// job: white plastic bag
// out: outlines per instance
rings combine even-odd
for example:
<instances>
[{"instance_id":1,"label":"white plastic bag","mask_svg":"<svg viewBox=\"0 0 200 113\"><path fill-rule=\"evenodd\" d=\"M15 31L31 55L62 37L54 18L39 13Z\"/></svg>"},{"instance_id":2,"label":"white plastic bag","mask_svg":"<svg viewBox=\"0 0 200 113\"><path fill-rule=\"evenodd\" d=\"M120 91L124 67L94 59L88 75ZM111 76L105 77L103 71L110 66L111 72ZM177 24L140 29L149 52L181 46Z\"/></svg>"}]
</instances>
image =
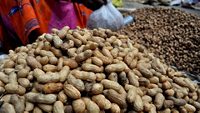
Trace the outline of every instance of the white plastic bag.
<instances>
[{"instance_id":1,"label":"white plastic bag","mask_svg":"<svg viewBox=\"0 0 200 113\"><path fill-rule=\"evenodd\" d=\"M105 5L104 5L99 9L93 12L90 16L87 23L87 27L91 29L97 28L101 28L110 29L114 31L118 30L119 29L123 26L123 17L121 13L115 8L111 2L109 2Z\"/></svg>"}]
</instances>

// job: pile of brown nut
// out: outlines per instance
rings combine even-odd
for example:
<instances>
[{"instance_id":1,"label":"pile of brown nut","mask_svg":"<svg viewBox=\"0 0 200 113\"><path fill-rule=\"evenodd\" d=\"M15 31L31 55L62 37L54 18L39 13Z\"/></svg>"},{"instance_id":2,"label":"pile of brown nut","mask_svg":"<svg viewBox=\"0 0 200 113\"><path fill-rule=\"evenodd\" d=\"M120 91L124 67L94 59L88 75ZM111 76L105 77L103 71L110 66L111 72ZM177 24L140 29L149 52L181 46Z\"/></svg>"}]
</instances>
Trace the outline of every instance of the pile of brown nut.
<instances>
[{"instance_id":1,"label":"pile of brown nut","mask_svg":"<svg viewBox=\"0 0 200 113\"><path fill-rule=\"evenodd\" d=\"M186 78L181 72L176 71L164 64L150 53L141 45L137 44L130 40L128 36L121 35L106 29L96 29L92 30L82 29L70 30L67 26L60 30L52 29L53 33L40 36L35 43L20 47L9 51L9 58L4 60L0 66L0 93L2 97L0 101L4 102L0 107L0 113L41 113L45 112L50 113L106 113L121 113L128 112L133 113L137 112L162 113L192 113L200 111L200 90L197 84L193 83L190 79Z\"/></svg>"},{"instance_id":2,"label":"pile of brown nut","mask_svg":"<svg viewBox=\"0 0 200 113\"><path fill-rule=\"evenodd\" d=\"M136 10L133 14L135 17L136 21L119 32L127 35L133 40L145 46L158 57L162 59L164 59L167 64L175 66L180 70L184 70L196 75L200 75L200 22L200 18L197 16L190 14L188 14L182 11L176 9L160 8L143 8L145 9L140 9Z\"/></svg>"}]
</instances>

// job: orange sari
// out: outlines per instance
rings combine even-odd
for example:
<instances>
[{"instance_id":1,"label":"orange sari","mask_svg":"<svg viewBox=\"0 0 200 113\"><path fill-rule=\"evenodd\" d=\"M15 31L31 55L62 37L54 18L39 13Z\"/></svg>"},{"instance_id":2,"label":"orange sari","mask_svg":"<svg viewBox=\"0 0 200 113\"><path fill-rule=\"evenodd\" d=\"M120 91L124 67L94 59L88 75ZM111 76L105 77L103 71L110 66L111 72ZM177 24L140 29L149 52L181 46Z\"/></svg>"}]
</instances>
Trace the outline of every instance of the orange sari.
<instances>
[{"instance_id":1,"label":"orange sari","mask_svg":"<svg viewBox=\"0 0 200 113\"><path fill-rule=\"evenodd\" d=\"M9 38L12 42L14 38L24 45L30 42L29 40L30 36L30 34L33 35L39 35L43 33L48 32L50 21L52 17L53 8L57 0L0 0L0 15L2 19L0 19L0 40L3 44L5 47L5 38ZM79 26L82 28L86 27L86 23L89 16L92 12L91 10L82 5L75 3L74 4L74 11L75 9L77 19L76 20L77 26ZM20 45L22 44L16 44L16 46L12 45L14 47L8 48L10 49L14 49L12 48ZM11 42L7 42L6 40L6 45L10 45ZM6 31L4 30L9 30L10 33L4 32ZM13 34L11 37L9 33ZM34 34L36 30L37 34ZM70 0L65 0L68 1Z\"/></svg>"}]
</instances>

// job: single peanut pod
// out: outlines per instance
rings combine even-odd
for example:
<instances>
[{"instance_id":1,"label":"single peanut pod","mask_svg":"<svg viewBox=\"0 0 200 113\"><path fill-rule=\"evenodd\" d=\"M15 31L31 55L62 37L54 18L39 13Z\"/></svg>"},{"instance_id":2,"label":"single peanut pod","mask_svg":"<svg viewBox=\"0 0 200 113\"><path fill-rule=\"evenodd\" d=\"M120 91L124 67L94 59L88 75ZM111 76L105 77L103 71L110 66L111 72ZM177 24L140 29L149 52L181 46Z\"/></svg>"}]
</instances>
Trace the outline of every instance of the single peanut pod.
<instances>
[{"instance_id":1,"label":"single peanut pod","mask_svg":"<svg viewBox=\"0 0 200 113\"><path fill-rule=\"evenodd\" d=\"M34 104L27 101L25 103L25 111L29 112L33 110L34 108Z\"/></svg>"},{"instance_id":2,"label":"single peanut pod","mask_svg":"<svg viewBox=\"0 0 200 113\"><path fill-rule=\"evenodd\" d=\"M100 111L100 109L96 103L92 101L88 98L82 98L85 103L87 110L88 113L99 113Z\"/></svg>"},{"instance_id":3,"label":"single peanut pod","mask_svg":"<svg viewBox=\"0 0 200 113\"><path fill-rule=\"evenodd\" d=\"M4 103L1 107L0 112L3 113L16 113L15 109L13 105L8 103Z\"/></svg>"},{"instance_id":4,"label":"single peanut pod","mask_svg":"<svg viewBox=\"0 0 200 113\"><path fill-rule=\"evenodd\" d=\"M57 97L56 95L52 94L43 94L31 92L27 93L26 92L25 96L27 100L27 101L35 103L48 104L52 104L56 101Z\"/></svg>"},{"instance_id":5,"label":"single peanut pod","mask_svg":"<svg viewBox=\"0 0 200 113\"><path fill-rule=\"evenodd\" d=\"M132 60L133 62L134 56L134 52L130 52L125 56L124 60L127 65L130 65L131 63Z\"/></svg>"},{"instance_id":6,"label":"single peanut pod","mask_svg":"<svg viewBox=\"0 0 200 113\"><path fill-rule=\"evenodd\" d=\"M184 107L187 111L187 112L191 113L189 112L194 113L196 110L197 109L193 106L189 104L185 104L187 105L184 105Z\"/></svg>"},{"instance_id":7,"label":"single peanut pod","mask_svg":"<svg viewBox=\"0 0 200 113\"><path fill-rule=\"evenodd\" d=\"M196 88L195 87L191 80L187 78L186 77L184 81L186 82L187 86L190 90L192 92L194 92Z\"/></svg>"},{"instance_id":8,"label":"single peanut pod","mask_svg":"<svg viewBox=\"0 0 200 113\"><path fill-rule=\"evenodd\" d=\"M164 98L163 94L159 93L157 94L156 94L155 98L154 103L157 109L160 110L162 107L164 103L165 97Z\"/></svg>"},{"instance_id":9,"label":"single peanut pod","mask_svg":"<svg viewBox=\"0 0 200 113\"><path fill-rule=\"evenodd\" d=\"M112 89L110 89L106 91L104 89L104 95L106 95L106 96L110 101L119 105L121 109L122 108L126 108L127 106L127 104L125 98L124 98L118 93L114 90Z\"/></svg>"},{"instance_id":10,"label":"single peanut pod","mask_svg":"<svg viewBox=\"0 0 200 113\"><path fill-rule=\"evenodd\" d=\"M92 63L98 66L102 66L103 64L102 60L97 57L92 57Z\"/></svg>"},{"instance_id":11,"label":"single peanut pod","mask_svg":"<svg viewBox=\"0 0 200 113\"><path fill-rule=\"evenodd\" d=\"M138 80L138 81L140 85L140 86L144 86L147 87L150 83L149 79L148 79L144 77L140 77Z\"/></svg>"},{"instance_id":12,"label":"single peanut pod","mask_svg":"<svg viewBox=\"0 0 200 113\"><path fill-rule=\"evenodd\" d=\"M47 112L52 112L53 108L53 106L52 105L44 104L37 104L37 105L42 111Z\"/></svg>"},{"instance_id":13,"label":"single peanut pod","mask_svg":"<svg viewBox=\"0 0 200 113\"><path fill-rule=\"evenodd\" d=\"M77 49L78 48L69 48L71 49L67 49L67 56L68 54L69 58L73 58L73 57L77 56L77 51L76 53Z\"/></svg>"},{"instance_id":14,"label":"single peanut pod","mask_svg":"<svg viewBox=\"0 0 200 113\"><path fill-rule=\"evenodd\" d=\"M64 91L66 95L73 99L77 99L81 98L81 93L72 85L68 84L64 84Z\"/></svg>"},{"instance_id":15,"label":"single peanut pod","mask_svg":"<svg viewBox=\"0 0 200 113\"><path fill-rule=\"evenodd\" d=\"M32 67L33 69L37 68L41 69L42 67L43 66L39 63L41 62L39 62L33 57L32 56L28 56L26 59L28 65Z\"/></svg>"},{"instance_id":16,"label":"single peanut pod","mask_svg":"<svg viewBox=\"0 0 200 113\"><path fill-rule=\"evenodd\" d=\"M169 96L173 96L175 93L176 92L172 89L167 89L169 90L165 90L165 94Z\"/></svg>"},{"instance_id":17,"label":"single peanut pod","mask_svg":"<svg viewBox=\"0 0 200 113\"><path fill-rule=\"evenodd\" d=\"M43 70L46 72L53 72L57 71L57 66L49 64L43 66Z\"/></svg>"},{"instance_id":18,"label":"single peanut pod","mask_svg":"<svg viewBox=\"0 0 200 113\"><path fill-rule=\"evenodd\" d=\"M15 66L15 62L13 60L9 60L5 62L3 66L3 68L13 68Z\"/></svg>"},{"instance_id":19,"label":"single peanut pod","mask_svg":"<svg viewBox=\"0 0 200 113\"><path fill-rule=\"evenodd\" d=\"M112 58L116 58L118 56L119 50L116 48L115 48L111 50L111 55L114 57Z\"/></svg>"},{"instance_id":20,"label":"single peanut pod","mask_svg":"<svg viewBox=\"0 0 200 113\"><path fill-rule=\"evenodd\" d=\"M53 40L53 36L50 34L46 33L44 36L47 40L47 41L51 42Z\"/></svg>"},{"instance_id":21,"label":"single peanut pod","mask_svg":"<svg viewBox=\"0 0 200 113\"><path fill-rule=\"evenodd\" d=\"M74 47L74 41L70 40L66 41L68 42L64 42L62 46L61 45L62 50L68 50L70 48Z\"/></svg>"},{"instance_id":22,"label":"single peanut pod","mask_svg":"<svg viewBox=\"0 0 200 113\"><path fill-rule=\"evenodd\" d=\"M56 93L62 90L63 88L63 84L61 83L48 83L43 86L43 91L44 93L49 94Z\"/></svg>"},{"instance_id":23,"label":"single peanut pod","mask_svg":"<svg viewBox=\"0 0 200 113\"><path fill-rule=\"evenodd\" d=\"M66 81L68 75L70 70L68 66L64 66L60 71L59 74L60 78L60 82L62 82Z\"/></svg>"},{"instance_id":24,"label":"single peanut pod","mask_svg":"<svg viewBox=\"0 0 200 113\"><path fill-rule=\"evenodd\" d=\"M8 77L5 73L1 72L0 73L0 81L1 81L6 84L9 82L9 75Z\"/></svg>"},{"instance_id":25,"label":"single peanut pod","mask_svg":"<svg viewBox=\"0 0 200 113\"><path fill-rule=\"evenodd\" d=\"M143 103L144 102L148 102L148 103L152 102L152 97L148 96L149 95L144 95L142 98Z\"/></svg>"},{"instance_id":26,"label":"single peanut pod","mask_svg":"<svg viewBox=\"0 0 200 113\"><path fill-rule=\"evenodd\" d=\"M142 111L144 109L143 102L140 96L138 95L136 95L135 100L133 106L135 111Z\"/></svg>"},{"instance_id":27,"label":"single peanut pod","mask_svg":"<svg viewBox=\"0 0 200 113\"><path fill-rule=\"evenodd\" d=\"M139 78L135 75L133 71L129 71L128 74L129 83L132 85L136 86L137 88L139 85L139 81L138 80Z\"/></svg>"},{"instance_id":28,"label":"single peanut pod","mask_svg":"<svg viewBox=\"0 0 200 113\"><path fill-rule=\"evenodd\" d=\"M62 29L58 31L58 37L62 39L65 38L66 32L68 32L64 29Z\"/></svg>"},{"instance_id":29,"label":"single peanut pod","mask_svg":"<svg viewBox=\"0 0 200 113\"><path fill-rule=\"evenodd\" d=\"M72 69L77 68L78 67L78 63L73 59L64 59L63 64L65 66L69 66L71 70Z\"/></svg>"},{"instance_id":30,"label":"single peanut pod","mask_svg":"<svg viewBox=\"0 0 200 113\"><path fill-rule=\"evenodd\" d=\"M178 99L174 97L170 97L172 96L169 97L167 98L174 101L174 105L179 106L184 106L187 102L183 99Z\"/></svg>"},{"instance_id":31,"label":"single peanut pod","mask_svg":"<svg viewBox=\"0 0 200 113\"><path fill-rule=\"evenodd\" d=\"M19 85L20 85L25 88L28 88L30 85L30 81L28 79L24 78L19 78L18 81Z\"/></svg>"},{"instance_id":32,"label":"single peanut pod","mask_svg":"<svg viewBox=\"0 0 200 113\"><path fill-rule=\"evenodd\" d=\"M5 87L6 92L8 93L15 94L24 95L26 91L27 90L23 87L19 85L15 84L7 84Z\"/></svg>"},{"instance_id":33,"label":"single peanut pod","mask_svg":"<svg viewBox=\"0 0 200 113\"><path fill-rule=\"evenodd\" d=\"M174 102L171 100L164 100L163 106L165 107L163 108L174 108Z\"/></svg>"},{"instance_id":34,"label":"single peanut pod","mask_svg":"<svg viewBox=\"0 0 200 113\"><path fill-rule=\"evenodd\" d=\"M107 56L108 57L113 59L113 57L109 50L104 47L102 50L103 55Z\"/></svg>"},{"instance_id":35,"label":"single peanut pod","mask_svg":"<svg viewBox=\"0 0 200 113\"><path fill-rule=\"evenodd\" d=\"M83 81L79 79L77 79L71 74L69 74L67 78L67 83L71 84L72 85L80 91L84 91L85 87Z\"/></svg>"},{"instance_id":36,"label":"single peanut pod","mask_svg":"<svg viewBox=\"0 0 200 113\"><path fill-rule=\"evenodd\" d=\"M50 59L46 56L45 56L41 58L40 61L41 64L44 65L48 64L49 60Z\"/></svg>"},{"instance_id":37,"label":"single peanut pod","mask_svg":"<svg viewBox=\"0 0 200 113\"><path fill-rule=\"evenodd\" d=\"M13 72L9 74L9 82L10 84L14 84L18 85L17 78L17 74L14 72Z\"/></svg>"},{"instance_id":38,"label":"single peanut pod","mask_svg":"<svg viewBox=\"0 0 200 113\"><path fill-rule=\"evenodd\" d=\"M70 40L74 41L75 45L75 46L79 47L83 44L82 43L79 39L74 38L74 36L70 34L66 34L66 38L69 40Z\"/></svg>"},{"instance_id":39,"label":"single peanut pod","mask_svg":"<svg viewBox=\"0 0 200 113\"><path fill-rule=\"evenodd\" d=\"M36 49L35 50L35 54L39 54L40 50L44 47L44 42L42 41L37 42L38 44Z\"/></svg>"},{"instance_id":40,"label":"single peanut pod","mask_svg":"<svg viewBox=\"0 0 200 113\"><path fill-rule=\"evenodd\" d=\"M96 95L92 97L92 99L99 107L101 109L107 110L111 108L111 102L105 98L105 96L101 94L97 95Z\"/></svg>"},{"instance_id":41,"label":"single peanut pod","mask_svg":"<svg viewBox=\"0 0 200 113\"><path fill-rule=\"evenodd\" d=\"M51 51L41 50L40 51L40 55L44 57L47 56L47 57L51 57L55 56Z\"/></svg>"},{"instance_id":42,"label":"single peanut pod","mask_svg":"<svg viewBox=\"0 0 200 113\"><path fill-rule=\"evenodd\" d=\"M53 37L53 41L54 45L56 48L60 48L60 47L63 43L63 42L58 36L54 35Z\"/></svg>"},{"instance_id":43,"label":"single peanut pod","mask_svg":"<svg viewBox=\"0 0 200 113\"><path fill-rule=\"evenodd\" d=\"M93 54L95 55L93 56L99 57L97 58L101 59L104 64L111 64L112 62L112 58L107 57L102 54L99 50L95 50Z\"/></svg>"},{"instance_id":44,"label":"single peanut pod","mask_svg":"<svg viewBox=\"0 0 200 113\"><path fill-rule=\"evenodd\" d=\"M75 59L77 62L81 62L91 57L93 53L91 50L87 50L79 54L75 57Z\"/></svg>"},{"instance_id":45,"label":"single peanut pod","mask_svg":"<svg viewBox=\"0 0 200 113\"><path fill-rule=\"evenodd\" d=\"M61 56L61 58L59 58L57 68L57 70L61 70L63 68L63 64L64 60Z\"/></svg>"},{"instance_id":46,"label":"single peanut pod","mask_svg":"<svg viewBox=\"0 0 200 113\"><path fill-rule=\"evenodd\" d=\"M57 73L48 72L42 76L40 76L36 77L37 81L40 83L52 83L59 82L60 78L59 74Z\"/></svg>"},{"instance_id":47,"label":"single peanut pod","mask_svg":"<svg viewBox=\"0 0 200 113\"><path fill-rule=\"evenodd\" d=\"M18 58L17 61L18 64L21 65L27 65L27 63L25 58ZM37 57L36 58L38 61Z\"/></svg>"},{"instance_id":48,"label":"single peanut pod","mask_svg":"<svg viewBox=\"0 0 200 113\"><path fill-rule=\"evenodd\" d=\"M133 69L137 67L138 59L136 58L137 59L132 59L134 60L128 62L131 62L129 66L132 70Z\"/></svg>"},{"instance_id":49,"label":"single peanut pod","mask_svg":"<svg viewBox=\"0 0 200 113\"><path fill-rule=\"evenodd\" d=\"M26 78L28 75L30 70L28 68L24 68L20 70L19 70L17 74L17 77L20 78Z\"/></svg>"},{"instance_id":50,"label":"single peanut pod","mask_svg":"<svg viewBox=\"0 0 200 113\"><path fill-rule=\"evenodd\" d=\"M122 72L125 68L125 67L122 63L118 63L116 64L112 64L108 65L105 67L105 71L109 73L114 72Z\"/></svg>"},{"instance_id":51,"label":"single peanut pod","mask_svg":"<svg viewBox=\"0 0 200 113\"><path fill-rule=\"evenodd\" d=\"M161 64L160 60L158 58L154 58L152 61L152 68L153 68L157 71L163 74L166 74L166 70L163 65L164 64Z\"/></svg>"},{"instance_id":52,"label":"single peanut pod","mask_svg":"<svg viewBox=\"0 0 200 113\"><path fill-rule=\"evenodd\" d=\"M12 72L16 70L13 68L4 68L4 73L8 75Z\"/></svg>"},{"instance_id":53,"label":"single peanut pod","mask_svg":"<svg viewBox=\"0 0 200 113\"><path fill-rule=\"evenodd\" d=\"M64 113L64 106L62 102L60 101L56 101L53 106L53 113Z\"/></svg>"},{"instance_id":54,"label":"single peanut pod","mask_svg":"<svg viewBox=\"0 0 200 113\"><path fill-rule=\"evenodd\" d=\"M86 71L98 73L103 72L103 67L99 67L96 65L87 63L83 63L85 64L81 64L83 65L81 66L84 71Z\"/></svg>"},{"instance_id":55,"label":"single peanut pod","mask_svg":"<svg viewBox=\"0 0 200 113\"><path fill-rule=\"evenodd\" d=\"M147 94L150 96L154 96L158 93L162 93L162 89L158 88L154 88L152 89L147 89Z\"/></svg>"},{"instance_id":56,"label":"single peanut pod","mask_svg":"<svg viewBox=\"0 0 200 113\"><path fill-rule=\"evenodd\" d=\"M141 72L143 76L147 78L151 78L153 75L150 70L145 67L145 65L146 64L141 63L137 64L137 69Z\"/></svg>"},{"instance_id":57,"label":"single peanut pod","mask_svg":"<svg viewBox=\"0 0 200 113\"><path fill-rule=\"evenodd\" d=\"M105 79L101 81L101 84L105 87L103 88L109 89L113 89L117 91L119 91L121 87L120 88L120 84L117 83L119 82L115 82L110 80Z\"/></svg>"},{"instance_id":58,"label":"single peanut pod","mask_svg":"<svg viewBox=\"0 0 200 113\"><path fill-rule=\"evenodd\" d=\"M155 76L150 78L149 77L149 81L154 84L160 83L159 82L159 78Z\"/></svg>"},{"instance_id":59,"label":"single peanut pod","mask_svg":"<svg viewBox=\"0 0 200 113\"><path fill-rule=\"evenodd\" d=\"M87 38L86 40L87 37L81 35L77 32L73 32L73 36L78 39L84 44L88 43L87 42Z\"/></svg>"},{"instance_id":60,"label":"single peanut pod","mask_svg":"<svg viewBox=\"0 0 200 113\"><path fill-rule=\"evenodd\" d=\"M163 89L170 89L172 86L170 82L168 81L163 82L163 86L162 84Z\"/></svg>"},{"instance_id":61,"label":"single peanut pod","mask_svg":"<svg viewBox=\"0 0 200 113\"><path fill-rule=\"evenodd\" d=\"M91 89L92 94L101 94L103 91L103 85L99 83L95 83L95 85L94 83Z\"/></svg>"},{"instance_id":62,"label":"single peanut pod","mask_svg":"<svg viewBox=\"0 0 200 113\"><path fill-rule=\"evenodd\" d=\"M50 49L50 53L51 51L55 57L56 56L58 58L63 56L62 51L59 49L54 48L56 47L51 47ZM60 46L61 46L61 45L60 44Z\"/></svg>"},{"instance_id":63,"label":"single peanut pod","mask_svg":"<svg viewBox=\"0 0 200 113\"><path fill-rule=\"evenodd\" d=\"M49 51L51 47L51 43L47 41L45 41L44 44L43 50Z\"/></svg>"},{"instance_id":64,"label":"single peanut pod","mask_svg":"<svg viewBox=\"0 0 200 113\"><path fill-rule=\"evenodd\" d=\"M86 106L83 100L81 99L76 99L78 100L74 100L72 103L72 106L75 113L83 113L85 111L86 107Z\"/></svg>"},{"instance_id":65,"label":"single peanut pod","mask_svg":"<svg viewBox=\"0 0 200 113\"><path fill-rule=\"evenodd\" d=\"M64 92L65 91L60 91L58 94L58 100L62 102L62 103L66 103L67 101L67 97Z\"/></svg>"},{"instance_id":66,"label":"single peanut pod","mask_svg":"<svg viewBox=\"0 0 200 113\"><path fill-rule=\"evenodd\" d=\"M135 100L137 94L137 90L136 92L135 88L132 88L128 90L127 97L126 97L128 102L131 103L133 103Z\"/></svg>"},{"instance_id":67,"label":"single peanut pod","mask_svg":"<svg viewBox=\"0 0 200 113\"><path fill-rule=\"evenodd\" d=\"M121 109L120 108L117 104L113 103L111 105L111 113L121 113Z\"/></svg>"},{"instance_id":68,"label":"single peanut pod","mask_svg":"<svg viewBox=\"0 0 200 113\"><path fill-rule=\"evenodd\" d=\"M84 51L87 50L95 50L98 46L99 45L95 42L88 41L86 45L85 45L83 49Z\"/></svg>"},{"instance_id":69,"label":"single peanut pod","mask_svg":"<svg viewBox=\"0 0 200 113\"><path fill-rule=\"evenodd\" d=\"M55 65L59 62L58 61L57 57L50 57L49 59L49 63L53 65Z\"/></svg>"},{"instance_id":70,"label":"single peanut pod","mask_svg":"<svg viewBox=\"0 0 200 113\"><path fill-rule=\"evenodd\" d=\"M97 77L95 74L96 73L91 72L81 71L77 70L73 70L72 72L72 76L73 74L75 78L76 77L78 79L89 81L95 81Z\"/></svg>"}]
</instances>

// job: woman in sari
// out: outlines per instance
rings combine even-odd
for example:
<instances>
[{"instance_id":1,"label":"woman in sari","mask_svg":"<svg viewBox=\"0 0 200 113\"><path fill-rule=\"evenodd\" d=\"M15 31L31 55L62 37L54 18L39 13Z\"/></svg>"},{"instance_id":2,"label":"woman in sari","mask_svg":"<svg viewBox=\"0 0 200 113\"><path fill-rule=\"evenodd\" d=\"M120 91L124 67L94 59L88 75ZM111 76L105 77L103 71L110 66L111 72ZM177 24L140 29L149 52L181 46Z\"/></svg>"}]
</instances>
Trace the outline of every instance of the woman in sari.
<instances>
[{"instance_id":1,"label":"woman in sari","mask_svg":"<svg viewBox=\"0 0 200 113\"><path fill-rule=\"evenodd\" d=\"M55 28L60 29L65 26L69 26L73 30L76 26L80 26L82 28L86 27L87 19L88 19L90 14L95 10L99 8L104 4L106 4L106 0L50 0L0 0L0 46L3 47L3 50L6 51L10 49L13 49L19 46L24 45L25 45L34 41L40 35L47 32L50 32L52 28Z\"/></svg>"}]
</instances>

